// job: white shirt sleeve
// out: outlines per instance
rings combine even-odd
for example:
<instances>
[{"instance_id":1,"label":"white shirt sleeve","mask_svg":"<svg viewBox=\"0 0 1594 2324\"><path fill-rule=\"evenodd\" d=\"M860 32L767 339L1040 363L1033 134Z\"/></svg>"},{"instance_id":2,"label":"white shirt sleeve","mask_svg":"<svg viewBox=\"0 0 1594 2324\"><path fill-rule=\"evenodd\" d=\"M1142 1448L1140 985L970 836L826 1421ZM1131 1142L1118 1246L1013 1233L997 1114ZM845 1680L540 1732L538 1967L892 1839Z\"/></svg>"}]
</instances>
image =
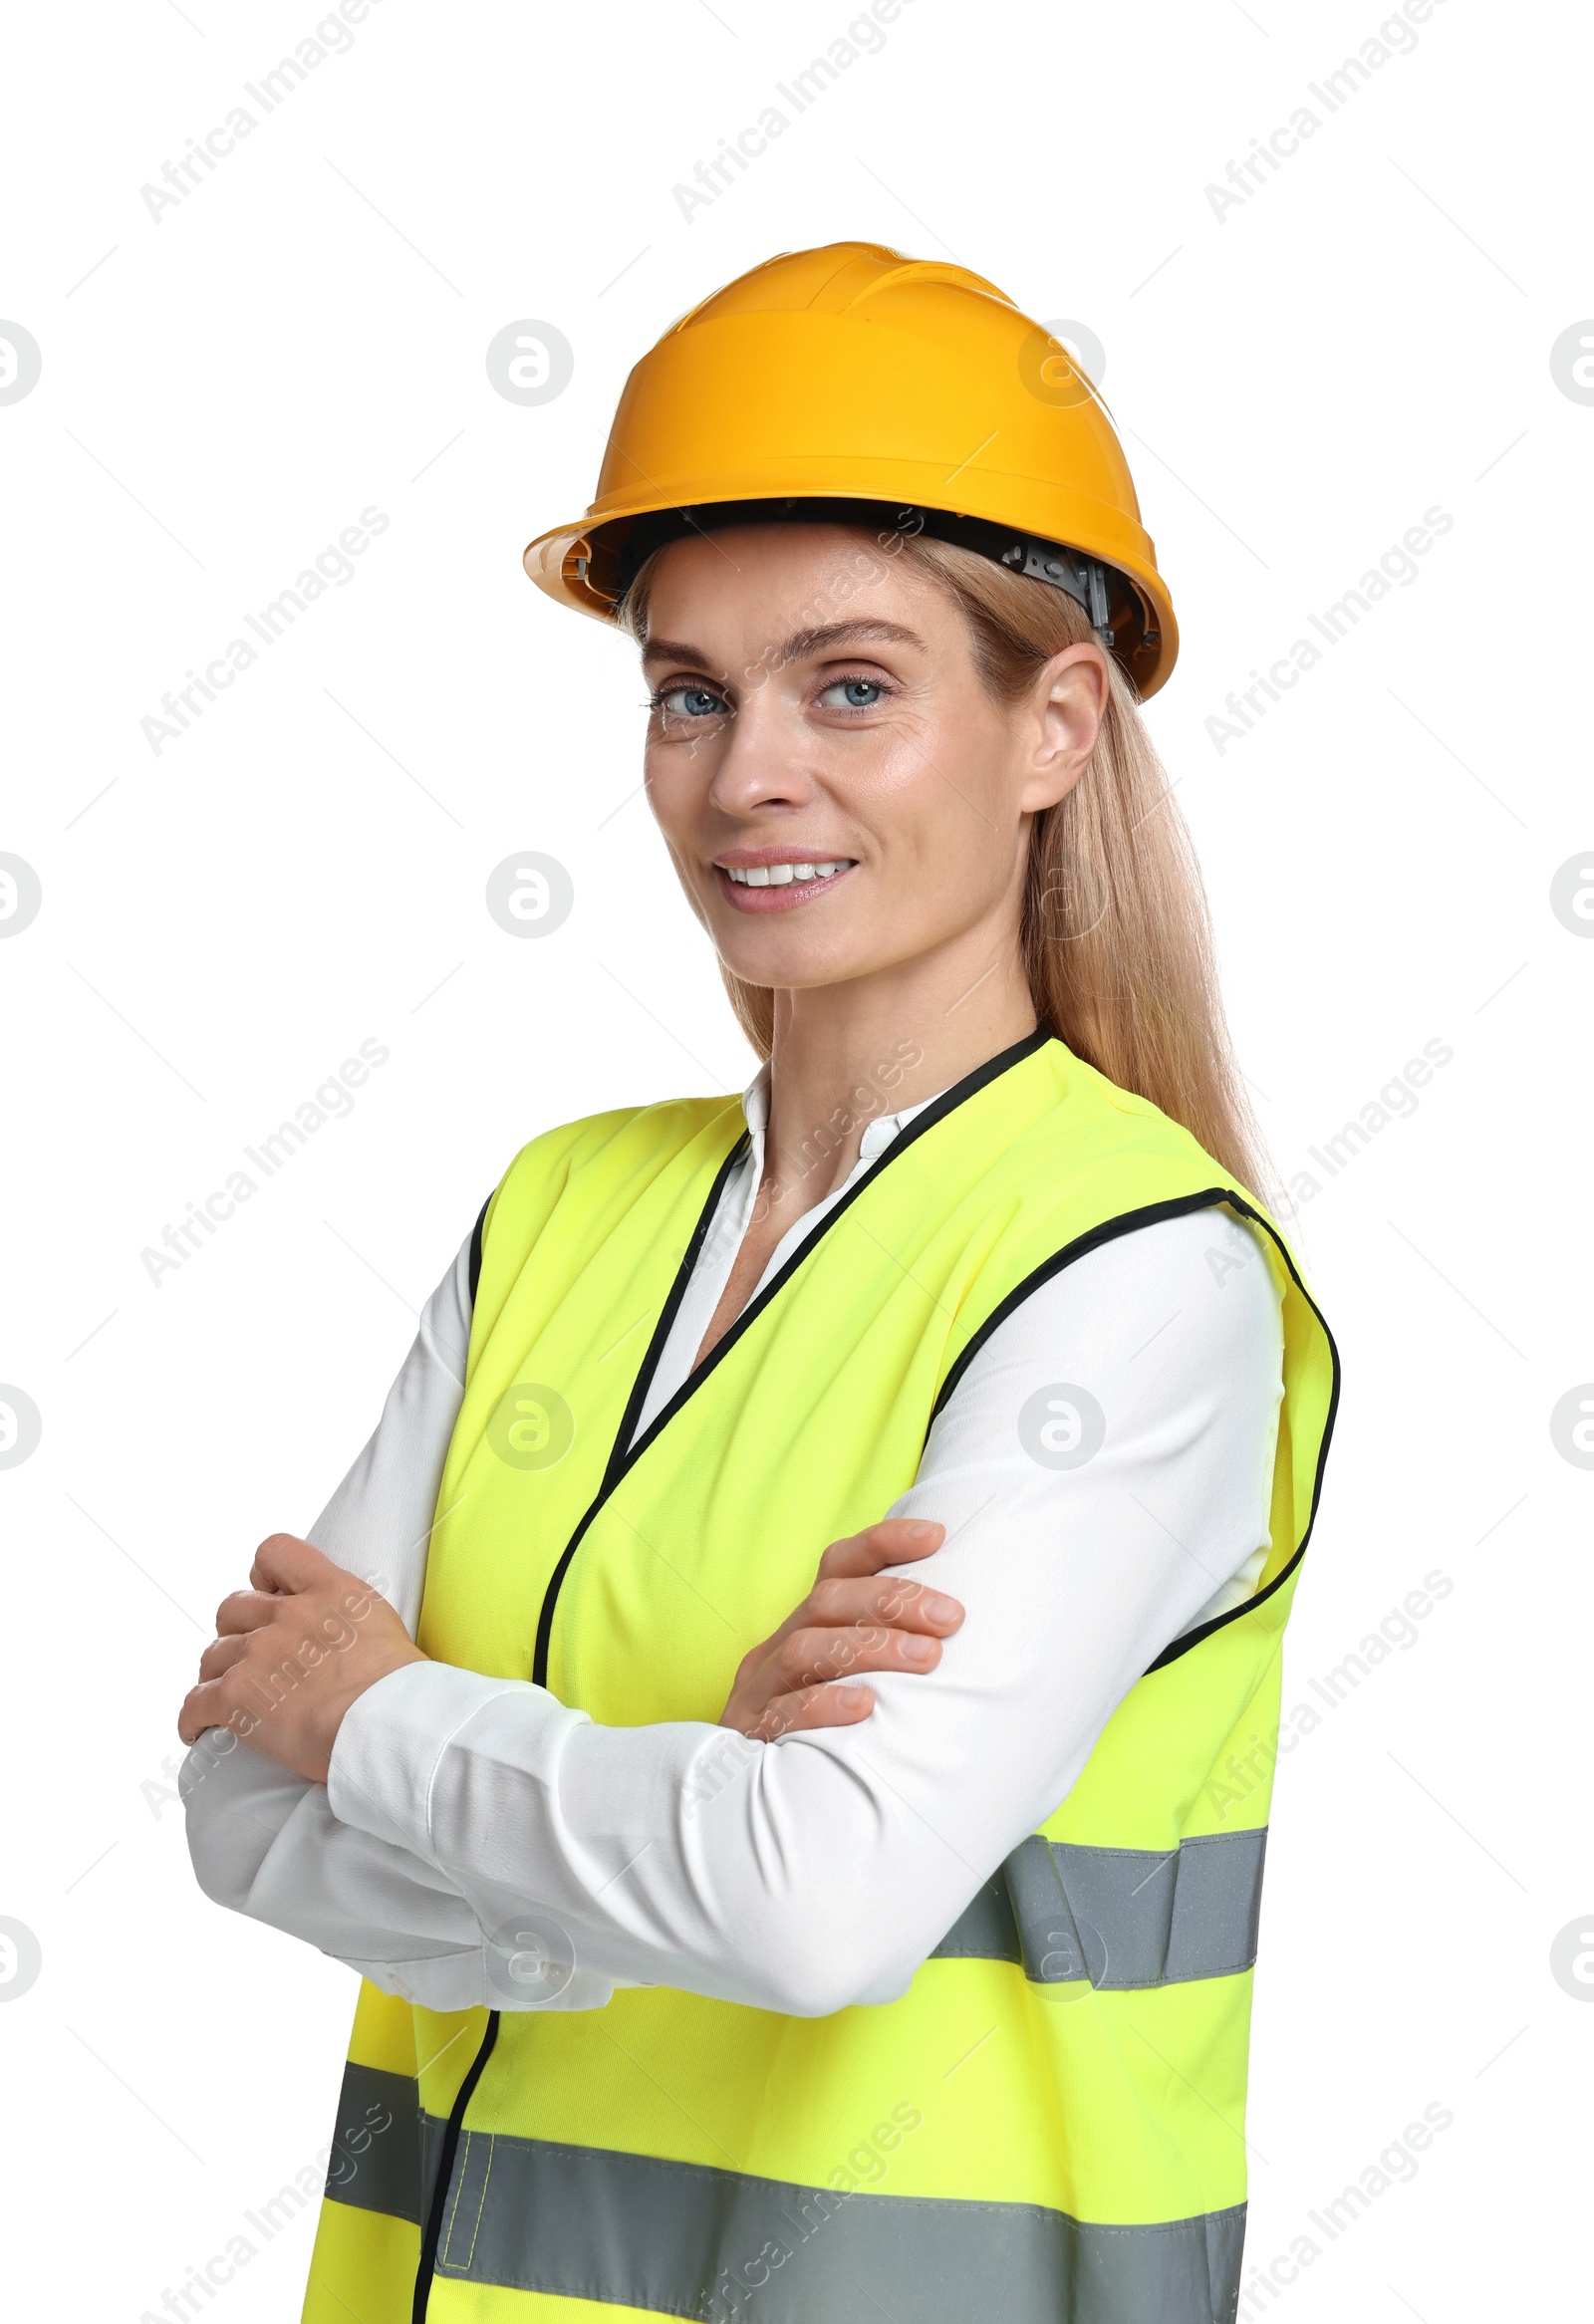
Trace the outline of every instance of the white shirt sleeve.
<instances>
[{"instance_id":1,"label":"white shirt sleeve","mask_svg":"<svg viewBox=\"0 0 1594 2324\"><path fill-rule=\"evenodd\" d=\"M217 1728L192 1747L179 1775L190 1855L200 1886L213 1900L300 1937L346 1961L385 1989L441 2011L468 2006L482 1996L482 1934L472 1909L429 1859L337 1820L324 1787L299 1777ZM389 1394L380 1424L306 1538L390 1598L414 1636L440 1476L460 1401L471 1314L468 1239L422 1311L416 1338Z\"/></svg>"},{"instance_id":2,"label":"white shirt sleeve","mask_svg":"<svg viewBox=\"0 0 1594 2324\"><path fill-rule=\"evenodd\" d=\"M537 1687L432 1663L405 1665L360 1696L343 1719L327 1790L335 1819L429 1865L523 1960L543 1954L564 1966L520 1995L501 1947L478 1955L479 1998L496 2005L600 2006L617 1982L659 1983L803 2016L896 1997L999 1862L1067 1796L1114 1707L1170 1641L1252 1589L1264 1557L1283 1357L1279 1294L1252 1230L1214 1208L1131 1231L1087 1254L1036 1290L989 1337L934 1423L916 1482L886 1514L932 1517L948 1527L942 1548L906 1571L961 1600L967 1616L933 1673L874 1676L876 1710L859 1725L753 1743L701 1722L602 1728Z\"/></svg>"}]
</instances>

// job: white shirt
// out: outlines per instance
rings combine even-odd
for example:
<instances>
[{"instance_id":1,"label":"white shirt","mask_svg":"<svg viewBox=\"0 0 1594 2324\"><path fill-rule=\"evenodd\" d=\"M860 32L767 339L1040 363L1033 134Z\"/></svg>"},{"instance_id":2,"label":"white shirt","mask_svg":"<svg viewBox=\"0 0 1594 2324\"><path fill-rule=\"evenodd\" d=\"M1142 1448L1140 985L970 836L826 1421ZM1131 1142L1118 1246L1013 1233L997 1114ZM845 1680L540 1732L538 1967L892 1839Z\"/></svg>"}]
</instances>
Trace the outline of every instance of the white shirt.
<instances>
[{"instance_id":1,"label":"white shirt","mask_svg":"<svg viewBox=\"0 0 1594 2324\"><path fill-rule=\"evenodd\" d=\"M700 1721L605 1728L538 1687L428 1661L404 1666L363 1693L344 1717L324 1789L213 1730L183 1768L190 1850L200 1884L213 1899L319 1945L388 1990L433 2008L604 2005L616 1984L659 1983L800 2015L895 1998L1004 1857L1066 1798L1112 1710L1169 1642L1251 1595L1264 1562L1283 1359L1279 1292L1252 1229L1214 1207L1132 1230L1087 1253L1027 1296L985 1341L932 1425L914 1485L881 1515L934 1517L947 1527L941 1548L905 1571L961 1601L967 1616L933 1672L872 1674L876 1707L864 1722L756 1743ZM378 1427L307 1538L388 1596L414 1635L440 1475L461 1397L470 1319L467 1242L429 1301ZM728 1178L637 1424L640 1433L686 1377L729 1274L762 1176L768 1067L743 1094L750 1148ZM1039 1389L1084 1386L1107 1417L1102 1447L1078 1467L1043 1466L1023 1447L1017 1415ZM757 1290L915 1115L917 1106L870 1123L848 1181L787 1229ZM553 1966L527 1978L540 1946Z\"/></svg>"}]
</instances>

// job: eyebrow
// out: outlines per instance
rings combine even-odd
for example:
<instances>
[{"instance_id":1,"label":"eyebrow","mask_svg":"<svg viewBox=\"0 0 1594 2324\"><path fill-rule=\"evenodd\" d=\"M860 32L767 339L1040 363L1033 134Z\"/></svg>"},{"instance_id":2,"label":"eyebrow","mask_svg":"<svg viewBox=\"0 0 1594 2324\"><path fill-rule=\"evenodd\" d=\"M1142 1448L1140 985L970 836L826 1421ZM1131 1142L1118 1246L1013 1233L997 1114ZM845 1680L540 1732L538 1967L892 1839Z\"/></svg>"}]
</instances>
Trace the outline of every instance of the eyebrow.
<instances>
[{"instance_id":1,"label":"eyebrow","mask_svg":"<svg viewBox=\"0 0 1594 2324\"><path fill-rule=\"evenodd\" d=\"M776 648L772 657L775 666L781 666L823 650L873 643L901 645L924 649L924 642L916 633L900 625L880 620L863 620L812 627L793 634ZM710 657L695 646L667 640L650 638L642 654L645 662L674 661L707 670L714 666Z\"/></svg>"}]
</instances>

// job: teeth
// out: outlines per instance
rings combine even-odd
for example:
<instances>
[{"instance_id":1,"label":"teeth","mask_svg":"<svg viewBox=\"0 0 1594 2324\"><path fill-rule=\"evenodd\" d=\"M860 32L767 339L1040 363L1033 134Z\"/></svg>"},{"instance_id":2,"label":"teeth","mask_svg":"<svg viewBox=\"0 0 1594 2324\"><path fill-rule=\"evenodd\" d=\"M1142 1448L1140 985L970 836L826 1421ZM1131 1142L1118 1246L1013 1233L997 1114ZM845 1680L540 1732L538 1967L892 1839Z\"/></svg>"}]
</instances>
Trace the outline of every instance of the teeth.
<instances>
[{"instance_id":1,"label":"teeth","mask_svg":"<svg viewBox=\"0 0 1594 2324\"><path fill-rule=\"evenodd\" d=\"M767 866L745 867L725 867L728 876L734 883L752 887L779 886L811 881L816 878L828 879L847 867L848 859L809 863L778 863Z\"/></svg>"}]
</instances>

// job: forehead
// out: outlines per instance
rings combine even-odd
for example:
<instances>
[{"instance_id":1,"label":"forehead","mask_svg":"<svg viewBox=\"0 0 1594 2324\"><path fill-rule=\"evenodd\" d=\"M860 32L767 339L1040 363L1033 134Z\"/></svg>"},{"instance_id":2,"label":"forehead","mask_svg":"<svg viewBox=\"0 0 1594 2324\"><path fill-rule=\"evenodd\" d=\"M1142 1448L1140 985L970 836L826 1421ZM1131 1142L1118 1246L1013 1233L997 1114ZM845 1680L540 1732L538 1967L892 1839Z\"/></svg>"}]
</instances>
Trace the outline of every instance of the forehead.
<instances>
[{"instance_id":1,"label":"forehead","mask_svg":"<svg viewBox=\"0 0 1594 2324\"><path fill-rule=\"evenodd\" d=\"M746 633L816 628L864 616L898 620L923 632L942 594L872 535L841 526L801 523L789 525L732 526L672 543L659 553L649 591L648 626L650 636L696 637L710 627L741 639Z\"/></svg>"}]
</instances>

